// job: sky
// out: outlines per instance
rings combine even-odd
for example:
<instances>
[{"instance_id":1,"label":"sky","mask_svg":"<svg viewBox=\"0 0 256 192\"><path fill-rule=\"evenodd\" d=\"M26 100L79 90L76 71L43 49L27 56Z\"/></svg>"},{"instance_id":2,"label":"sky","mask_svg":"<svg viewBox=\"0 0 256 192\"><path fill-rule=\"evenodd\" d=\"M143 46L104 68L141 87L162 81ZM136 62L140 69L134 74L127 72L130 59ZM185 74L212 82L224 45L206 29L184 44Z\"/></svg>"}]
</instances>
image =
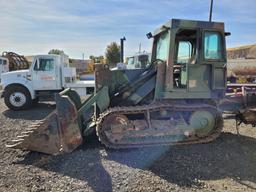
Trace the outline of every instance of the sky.
<instances>
[{"instance_id":1,"label":"sky","mask_svg":"<svg viewBox=\"0 0 256 192\"><path fill-rule=\"evenodd\" d=\"M121 37L126 36L125 47L125 56L131 55L138 51L140 42L144 51L150 52L152 41L147 39L145 34L154 30L172 18L198 20L208 20L210 0L104 0L11 0L0 0L0 21L1 26L0 39L0 52L7 51L13 51L23 55L47 54L50 49L61 49L72 58L82 59L83 53L86 59L91 55L104 55L107 45L113 42L119 43ZM214 0L213 15L213 21L220 21L225 22L226 31L231 32L231 36L227 37L227 47L232 47L256 43L256 0Z\"/></svg>"}]
</instances>

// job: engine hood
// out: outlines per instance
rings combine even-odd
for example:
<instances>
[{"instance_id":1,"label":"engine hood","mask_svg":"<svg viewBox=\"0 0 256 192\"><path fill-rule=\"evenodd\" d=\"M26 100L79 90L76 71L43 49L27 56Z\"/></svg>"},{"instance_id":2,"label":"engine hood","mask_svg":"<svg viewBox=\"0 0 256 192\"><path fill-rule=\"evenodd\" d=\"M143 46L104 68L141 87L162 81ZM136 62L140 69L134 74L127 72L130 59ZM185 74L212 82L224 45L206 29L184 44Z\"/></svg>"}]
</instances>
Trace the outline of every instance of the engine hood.
<instances>
[{"instance_id":1,"label":"engine hood","mask_svg":"<svg viewBox=\"0 0 256 192\"><path fill-rule=\"evenodd\" d=\"M1 78L17 77L26 76L29 72L29 70L18 70L16 71L7 72L2 74L1 73Z\"/></svg>"},{"instance_id":2,"label":"engine hood","mask_svg":"<svg viewBox=\"0 0 256 192\"><path fill-rule=\"evenodd\" d=\"M30 81L32 80L28 77L29 71L30 70L17 70L19 71L14 71L3 73L1 75L1 85L4 87L10 84L16 83L21 84L25 84L29 81Z\"/></svg>"}]
</instances>

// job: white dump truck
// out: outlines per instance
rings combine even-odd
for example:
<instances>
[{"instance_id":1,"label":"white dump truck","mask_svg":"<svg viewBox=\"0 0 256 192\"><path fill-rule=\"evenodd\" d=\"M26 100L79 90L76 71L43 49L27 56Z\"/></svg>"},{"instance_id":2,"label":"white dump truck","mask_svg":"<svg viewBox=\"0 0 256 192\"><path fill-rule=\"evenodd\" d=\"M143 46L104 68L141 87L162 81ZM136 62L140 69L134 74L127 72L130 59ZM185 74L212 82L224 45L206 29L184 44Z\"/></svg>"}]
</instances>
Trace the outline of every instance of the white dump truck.
<instances>
[{"instance_id":1,"label":"white dump truck","mask_svg":"<svg viewBox=\"0 0 256 192\"><path fill-rule=\"evenodd\" d=\"M1 57L0 58L0 82L1 80L1 74L4 73L8 72L9 70L9 62L7 58Z\"/></svg>"},{"instance_id":2,"label":"white dump truck","mask_svg":"<svg viewBox=\"0 0 256 192\"><path fill-rule=\"evenodd\" d=\"M67 88L71 88L76 90L82 97L87 95L93 92L95 84L93 80L91 81L76 81L76 69L69 66L69 60L68 56L63 54L59 55L50 54L48 55L37 55L33 57L33 61L29 69L25 70L21 70L9 72L5 73L1 75L1 85L3 89L1 97L4 97L5 104L12 110L18 110L27 109L31 107L33 103L36 103L40 97L49 98L55 94L53 93L59 92Z\"/></svg>"}]
</instances>

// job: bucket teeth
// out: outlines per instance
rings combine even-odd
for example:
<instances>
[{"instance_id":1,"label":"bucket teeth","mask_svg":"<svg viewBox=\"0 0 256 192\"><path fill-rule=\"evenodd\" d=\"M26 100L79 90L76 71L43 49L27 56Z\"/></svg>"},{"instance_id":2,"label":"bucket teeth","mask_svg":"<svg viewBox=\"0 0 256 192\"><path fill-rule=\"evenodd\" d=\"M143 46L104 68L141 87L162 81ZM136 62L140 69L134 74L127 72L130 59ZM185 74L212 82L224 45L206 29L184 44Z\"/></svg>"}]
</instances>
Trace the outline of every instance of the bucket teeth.
<instances>
[{"instance_id":1,"label":"bucket teeth","mask_svg":"<svg viewBox=\"0 0 256 192\"><path fill-rule=\"evenodd\" d=\"M25 131L20 133L22 133L22 134L26 135L34 132L35 131Z\"/></svg>"},{"instance_id":2,"label":"bucket teeth","mask_svg":"<svg viewBox=\"0 0 256 192\"><path fill-rule=\"evenodd\" d=\"M36 128L42 125L44 123L34 123L30 125L29 128Z\"/></svg>"},{"instance_id":3,"label":"bucket teeth","mask_svg":"<svg viewBox=\"0 0 256 192\"><path fill-rule=\"evenodd\" d=\"M29 137L29 135L18 135L17 138L25 138Z\"/></svg>"},{"instance_id":4,"label":"bucket teeth","mask_svg":"<svg viewBox=\"0 0 256 192\"><path fill-rule=\"evenodd\" d=\"M9 148L22 148L20 147L22 144L22 142L17 142L13 144L7 144L6 147Z\"/></svg>"},{"instance_id":5,"label":"bucket teeth","mask_svg":"<svg viewBox=\"0 0 256 192\"><path fill-rule=\"evenodd\" d=\"M15 139L11 141L15 143L19 142L23 142L25 140L23 139Z\"/></svg>"},{"instance_id":6,"label":"bucket teeth","mask_svg":"<svg viewBox=\"0 0 256 192\"><path fill-rule=\"evenodd\" d=\"M28 127L31 128L32 128L40 126L40 124L33 124Z\"/></svg>"},{"instance_id":7,"label":"bucket teeth","mask_svg":"<svg viewBox=\"0 0 256 192\"><path fill-rule=\"evenodd\" d=\"M37 129L38 128L26 128L25 131L33 131Z\"/></svg>"}]
</instances>

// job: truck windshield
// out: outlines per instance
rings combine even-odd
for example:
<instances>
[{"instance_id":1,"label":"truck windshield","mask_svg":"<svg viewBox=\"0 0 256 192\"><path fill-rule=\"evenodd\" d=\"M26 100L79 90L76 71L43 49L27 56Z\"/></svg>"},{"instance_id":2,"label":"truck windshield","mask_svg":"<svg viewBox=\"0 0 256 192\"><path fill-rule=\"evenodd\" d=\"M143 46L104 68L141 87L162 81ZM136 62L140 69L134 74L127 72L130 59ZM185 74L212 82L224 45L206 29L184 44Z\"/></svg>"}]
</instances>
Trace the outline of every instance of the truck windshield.
<instances>
[{"instance_id":1,"label":"truck windshield","mask_svg":"<svg viewBox=\"0 0 256 192\"><path fill-rule=\"evenodd\" d=\"M36 60L35 64L34 69L36 71L53 71L54 69L54 59L39 59L39 66Z\"/></svg>"},{"instance_id":2,"label":"truck windshield","mask_svg":"<svg viewBox=\"0 0 256 192\"><path fill-rule=\"evenodd\" d=\"M160 59L166 61L168 56L169 40L169 34L167 30L166 32L162 33L159 37L157 41L156 50L156 59Z\"/></svg>"},{"instance_id":3,"label":"truck windshield","mask_svg":"<svg viewBox=\"0 0 256 192\"><path fill-rule=\"evenodd\" d=\"M129 57L127 62L129 66L130 65L133 65L134 63L134 57Z\"/></svg>"}]
</instances>

